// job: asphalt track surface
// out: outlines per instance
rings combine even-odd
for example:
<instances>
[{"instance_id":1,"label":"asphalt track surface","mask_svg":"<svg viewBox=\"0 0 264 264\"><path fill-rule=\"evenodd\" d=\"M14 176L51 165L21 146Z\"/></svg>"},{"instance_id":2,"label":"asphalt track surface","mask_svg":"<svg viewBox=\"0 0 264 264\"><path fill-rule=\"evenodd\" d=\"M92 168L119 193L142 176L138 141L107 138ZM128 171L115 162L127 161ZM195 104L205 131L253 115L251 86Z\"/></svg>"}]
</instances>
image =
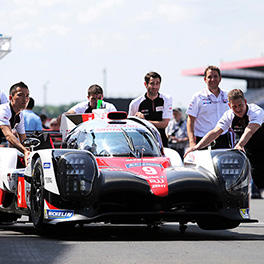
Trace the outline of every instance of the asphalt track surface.
<instances>
[{"instance_id":1,"label":"asphalt track surface","mask_svg":"<svg viewBox=\"0 0 264 264\"><path fill-rule=\"evenodd\" d=\"M48 236L42 237L38 236L35 232L32 224L19 223L11 226L0 226L0 264L33 263L58 264L65 264L72 263L77 264L86 263L142 263L164 263L182 263L186 264L191 263L206 263L210 264L225 263L237 263L241 264L248 263L264 263L264 200L251 200L251 218L257 218L260 223L248 224L242 224L236 229L220 231L206 231L202 230L194 224L189 224L185 234L180 234L178 223L172 223L166 224L156 229L152 229L145 226L93 224L71 230L65 230L60 234L54 233Z\"/></svg>"}]
</instances>

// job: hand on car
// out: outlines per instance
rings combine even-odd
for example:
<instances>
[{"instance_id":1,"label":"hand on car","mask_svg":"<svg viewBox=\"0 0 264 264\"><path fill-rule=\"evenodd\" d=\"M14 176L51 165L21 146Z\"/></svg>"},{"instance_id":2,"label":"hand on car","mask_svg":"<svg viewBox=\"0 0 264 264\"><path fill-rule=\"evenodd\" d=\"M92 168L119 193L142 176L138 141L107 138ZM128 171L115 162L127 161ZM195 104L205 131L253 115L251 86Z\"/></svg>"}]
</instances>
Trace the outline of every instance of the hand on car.
<instances>
[{"instance_id":1,"label":"hand on car","mask_svg":"<svg viewBox=\"0 0 264 264\"><path fill-rule=\"evenodd\" d=\"M28 164L28 163L30 152L29 150L25 150L24 153L25 166L29 165Z\"/></svg>"},{"instance_id":2,"label":"hand on car","mask_svg":"<svg viewBox=\"0 0 264 264\"><path fill-rule=\"evenodd\" d=\"M140 118L145 119L144 115L140 112L137 112L135 115L135 116Z\"/></svg>"},{"instance_id":3,"label":"hand on car","mask_svg":"<svg viewBox=\"0 0 264 264\"><path fill-rule=\"evenodd\" d=\"M235 144L237 145L233 148L236 149L237 149L241 151L245 152L245 151L244 147L243 147L238 144Z\"/></svg>"},{"instance_id":4,"label":"hand on car","mask_svg":"<svg viewBox=\"0 0 264 264\"><path fill-rule=\"evenodd\" d=\"M190 147L188 148L184 155L184 159L190 152L194 151L198 150L197 149L196 145L192 147Z\"/></svg>"}]
</instances>

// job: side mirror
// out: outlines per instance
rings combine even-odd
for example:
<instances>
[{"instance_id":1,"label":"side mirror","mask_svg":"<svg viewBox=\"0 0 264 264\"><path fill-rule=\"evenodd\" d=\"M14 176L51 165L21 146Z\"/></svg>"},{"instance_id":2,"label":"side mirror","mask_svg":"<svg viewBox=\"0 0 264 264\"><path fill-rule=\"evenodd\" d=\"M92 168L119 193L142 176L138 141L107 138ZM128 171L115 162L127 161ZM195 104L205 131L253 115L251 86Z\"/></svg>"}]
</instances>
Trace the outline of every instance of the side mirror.
<instances>
[{"instance_id":1,"label":"side mirror","mask_svg":"<svg viewBox=\"0 0 264 264\"><path fill-rule=\"evenodd\" d=\"M36 147L40 145L41 141L39 139L35 138L25 138L27 139L23 140L22 144L26 147L30 148L31 152L34 148L35 147Z\"/></svg>"}]
</instances>

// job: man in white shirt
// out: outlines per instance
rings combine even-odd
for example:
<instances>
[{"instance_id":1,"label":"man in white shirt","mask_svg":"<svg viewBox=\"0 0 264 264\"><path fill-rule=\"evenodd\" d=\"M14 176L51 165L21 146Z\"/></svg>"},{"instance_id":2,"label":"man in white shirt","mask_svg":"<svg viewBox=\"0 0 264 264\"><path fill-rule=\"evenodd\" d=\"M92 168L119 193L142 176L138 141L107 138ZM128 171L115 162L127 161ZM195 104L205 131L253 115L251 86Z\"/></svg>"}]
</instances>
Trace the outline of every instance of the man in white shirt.
<instances>
[{"instance_id":1,"label":"man in white shirt","mask_svg":"<svg viewBox=\"0 0 264 264\"><path fill-rule=\"evenodd\" d=\"M87 99L89 100L81 102L69 109L66 113L67 114L75 114L92 113L92 110L98 108L106 109L107 112L112 112L117 111L116 108L113 104L103 101L103 95L103 90L99 85L96 84L92 85L88 88L88 94ZM102 105L98 106L98 100L102 100L102 101L99 101Z\"/></svg>"},{"instance_id":2,"label":"man in white shirt","mask_svg":"<svg viewBox=\"0 0 264 264\"><path fill-rule=\"evenodd\" d=\"M231 127L236 136L236 144L234 148L245 152L250 161L252 169L252 177L255 184L260 191L262 198L264 198L264 174L263 157L264 141L263 137L264 133L264 110L255 104L247 104L247 102L242 91L238 89L234 89L228 93L228 97L230 109L224 113L224 114L218 122L214 129L208 132L199 143L189 148L185 155L186 156L189 152L201 149L207 146L227 129Z\"/></svg>"},{"instance_id":3,"label":"man in white shirt","mask_svg":"<svg viewBox=\"0 0 264 264\"><path fill-rule=\"evenodd\" d=\"M21 82L13 85L10 89L9 93L9 97L10 103L0 104L0 127L6 139L10 144L12 146L16 148L24 154L25 159L25 163L27 164L27 160L30 153L28 149L23 146L21 142L26 138L25 130L23 113L22 112L26 107L28 103L29 99L29 90L26 84ZM12 130L14 130L18 133L19 140L17 139Z\"/></svg>"},{"instance_id":4,"label":"man in white shirt","mask_svg":"<svg viewBox=\"0 0 264 264\"><path fill-rule=\"evenodd\" d=\"M214 66L208 66L205 70L204 76L204 80L207 86L205 89L195 94L192 99L192 102L190 103L186 112L188 114L187 123L187 129L190 147L194 146L194 145L200 141L203 136L209 131L214 128L216 124L221 117L225 111L229 109L228 104L227 93L219 88L219 84L221 81L221 74L220 69ZM229 148L229 137L227 131L223 131L223 135L217 139L214 148Z\"/></svg>"}]
</instances>

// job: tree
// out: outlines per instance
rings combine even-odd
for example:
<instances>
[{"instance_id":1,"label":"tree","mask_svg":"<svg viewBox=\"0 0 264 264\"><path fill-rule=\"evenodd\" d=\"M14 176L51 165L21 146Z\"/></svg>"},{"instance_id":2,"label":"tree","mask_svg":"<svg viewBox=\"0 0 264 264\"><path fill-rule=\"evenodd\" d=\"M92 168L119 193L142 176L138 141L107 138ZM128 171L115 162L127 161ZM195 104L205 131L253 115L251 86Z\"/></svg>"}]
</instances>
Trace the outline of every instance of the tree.
<instances>
[{"instance_id":1,"label":"tree","mask_svg":"<svg viewBox=\"0 0 264 264\"><path fill-rule=\"evenodd\" d=\"M46 114L48 118L52 118L57 117L63 113L67 111L73 106L77 103L75 102L72 103L67 105L62 105L56 106L52 105L48 105L44 107L42 106L35 106L34 108L34 112L39 115L42 114Z\"/></svg>"}]
</instances>

